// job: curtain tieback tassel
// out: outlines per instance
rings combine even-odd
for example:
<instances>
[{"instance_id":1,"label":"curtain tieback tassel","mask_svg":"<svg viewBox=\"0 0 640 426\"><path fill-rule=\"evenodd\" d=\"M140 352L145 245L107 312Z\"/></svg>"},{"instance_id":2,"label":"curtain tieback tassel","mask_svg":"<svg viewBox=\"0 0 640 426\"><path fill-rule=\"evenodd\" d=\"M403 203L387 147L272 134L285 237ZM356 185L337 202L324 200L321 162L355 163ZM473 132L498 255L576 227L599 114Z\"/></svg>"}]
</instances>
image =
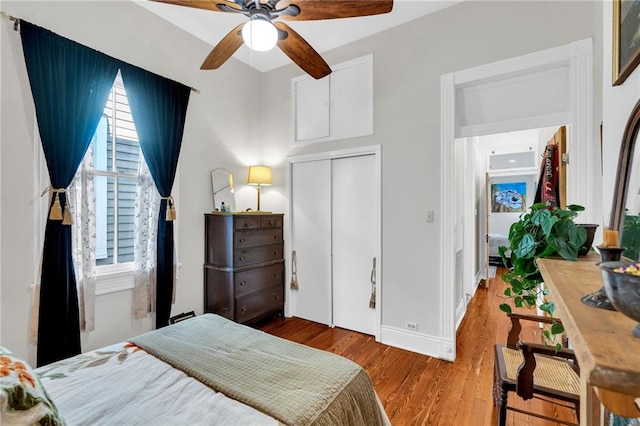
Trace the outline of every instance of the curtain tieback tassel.
<instances>
[{"instance_id":1,"label":"curtain tieback tassel","mask_svg":"<svg viewBox=\"0 0 640 426\"><path fill-rule=\"evenodd\" d=\"M167 196L169 197L164 197L162 198L167 200L166 221L175 221L177 216L176 213L175 204L174 200L172 196Z\"/></svg>"},{"instance_id":2,"label":"curtain tieback tassel","mask_svg":"<svg viewBox=\"0 0 640 426\"><path fill-rule=\"evenodd\" d=\"M54 200L49 213L49 220L61 220L63 225L71 225L73 222L70 210L68 199L63 208L61 204L59 196L60 193L67 193L66 189L60 188L54 188L50 186L44 190L44 192L40 195L43 196L47 193L52 194L50 193L55 193Z\"/></svg>"},{"instance_id":3,"label":"curtain tieback tassel","mask_svg":"<svg viewBox=\"0 0 640 426\"><path fill-rule=\"evenodd\" d=\"M63 215L58 193L56 191L54 202L51 208L49 215L49 220L61 220L63 219Z\"/></svg>"}]
</instances>

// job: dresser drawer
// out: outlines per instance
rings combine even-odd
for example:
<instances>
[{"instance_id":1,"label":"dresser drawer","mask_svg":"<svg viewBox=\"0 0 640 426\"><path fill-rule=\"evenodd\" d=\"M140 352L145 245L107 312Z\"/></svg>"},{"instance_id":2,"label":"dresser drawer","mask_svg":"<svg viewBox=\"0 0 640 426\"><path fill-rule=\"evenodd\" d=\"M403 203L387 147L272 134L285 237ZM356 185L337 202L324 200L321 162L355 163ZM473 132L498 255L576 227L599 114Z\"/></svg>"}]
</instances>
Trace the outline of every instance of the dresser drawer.
<instances>
[{"instance_id":1,"label":"dresser drawer","mask_svg":"<svg viewBox=\"0 0 640 426\"><path fill-rule=\"evenodd\" d=\"M283 243L269 245L252 247L241 249L236 249L234 252L234 267L238 267L252 265L252 264L266 262L283 259Z\"/></svg>"},{"instance_id":2,"label":"dresser drawer","mask_svg":"<svg viewBox=\"0 0 640 426\"><path fill-rule=\"evenodd\" d=\"M235 284L236 298L244 295L250 293L270 287L278 285L282 286L283 280L283 263L279 263L272 265L236 273L235 280Z\"/></svg>"},{"instance_id":3,"label":"dresser drawer","mask_svg":"<svg viewBox=\"0 0 640 426\"><path fill-rule=\"evenodd\" d=\"M256 292L237 298L236 303L236 318L237 322L245 322L266 313L282 309L284 302L282 284Z\"/></svg>"},{"instance_id":4,"label":"dresser drawer","mask_svg":"<svg viewBox=\"0 0 640 426\"><path fill-rule=\"evenodd\" d=\"M282 229L264 229L266 230L244 231L236 231L234 238L234 246L236 249L241 248L279 243L283 241L283 236Z\"/></svg>"},{"instance_id":5,"label":"dresser drawer","mask_svg":"<svg viewBox=\"0 0 640 426\"><path fill-rule=\"evenodd\" d=\"M269 216L271 217L267 217L261 218L260 223L260 227L263 228L282 228L283 226L283 218L280 216Z\"/></svg>"},{"instance_id":6,"label":"dresser drawer","mask_svg":"<svg viewBox=\"0 0 640 426\"><path fill-rule=\"evenodd\" d=\"M261 224L261 217L246 217L236 218L234 225L235 230L246 229L256 229L260 228Z\"/></svg>"}]
</instances>

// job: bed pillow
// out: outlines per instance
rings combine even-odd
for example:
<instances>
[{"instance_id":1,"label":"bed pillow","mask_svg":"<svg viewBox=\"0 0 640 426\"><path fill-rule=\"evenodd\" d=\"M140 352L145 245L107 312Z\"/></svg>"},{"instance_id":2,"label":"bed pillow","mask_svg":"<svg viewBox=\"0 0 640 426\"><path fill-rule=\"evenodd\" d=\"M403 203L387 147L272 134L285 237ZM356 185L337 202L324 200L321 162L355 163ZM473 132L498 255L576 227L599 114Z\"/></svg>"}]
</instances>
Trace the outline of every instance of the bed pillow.
<instances>
[{"instance_id":1,"label":"bed pillow","mask_svg":"<svg viewBox=\"0 0 640 426\"><path fill-rule=\"evenodd\" d=\"M46 426L65 425L56 408L32 368L24 361L13 355L9 350L0 345L0 424L4 426L15 425L41 425Z\"/></svg>"}]
</instances>

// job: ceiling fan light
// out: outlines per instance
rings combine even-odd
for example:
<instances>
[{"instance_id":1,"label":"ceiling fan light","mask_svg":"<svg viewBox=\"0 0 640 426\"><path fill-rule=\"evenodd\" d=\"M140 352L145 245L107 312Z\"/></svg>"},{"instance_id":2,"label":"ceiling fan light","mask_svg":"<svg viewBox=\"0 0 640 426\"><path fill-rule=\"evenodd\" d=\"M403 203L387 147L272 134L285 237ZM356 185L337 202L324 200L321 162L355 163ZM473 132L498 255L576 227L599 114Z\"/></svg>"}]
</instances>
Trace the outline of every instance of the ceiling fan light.
<instances>
[{"instance_id":1,"label":"ceiling fan light","mask_svg":"<svg viewBox=\"0 0 640 426\"><path fill-rule=\"evenodd\" d=\"M278 33L276 27L269 21L262 19L252 19L244 25L242 29L242 36L245 44L254 51L267 51L272 49L276 45L278 38Z\"/></svg>"}]
</instances>

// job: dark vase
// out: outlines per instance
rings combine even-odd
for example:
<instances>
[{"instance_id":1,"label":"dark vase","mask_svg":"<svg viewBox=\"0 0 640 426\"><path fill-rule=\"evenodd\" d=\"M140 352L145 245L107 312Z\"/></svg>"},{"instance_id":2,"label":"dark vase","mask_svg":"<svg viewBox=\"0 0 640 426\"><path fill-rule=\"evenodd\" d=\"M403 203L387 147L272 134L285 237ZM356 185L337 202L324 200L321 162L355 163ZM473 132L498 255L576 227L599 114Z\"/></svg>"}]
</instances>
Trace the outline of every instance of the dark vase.
<instances>
[{"instance_id":1,"label":"dark vase","mask_svg":"<svg viewBox=\"0 0 640 426\"><path fill-rule=\"evenodd\" d=\"M583 256L587 255L590 250L592 246L596 230L599 225L597 224L579 224L578 225L584 227L587 233L587 238L583 245L579 248L578 253L579 256Z\"/></svg>"}]
</instances>

